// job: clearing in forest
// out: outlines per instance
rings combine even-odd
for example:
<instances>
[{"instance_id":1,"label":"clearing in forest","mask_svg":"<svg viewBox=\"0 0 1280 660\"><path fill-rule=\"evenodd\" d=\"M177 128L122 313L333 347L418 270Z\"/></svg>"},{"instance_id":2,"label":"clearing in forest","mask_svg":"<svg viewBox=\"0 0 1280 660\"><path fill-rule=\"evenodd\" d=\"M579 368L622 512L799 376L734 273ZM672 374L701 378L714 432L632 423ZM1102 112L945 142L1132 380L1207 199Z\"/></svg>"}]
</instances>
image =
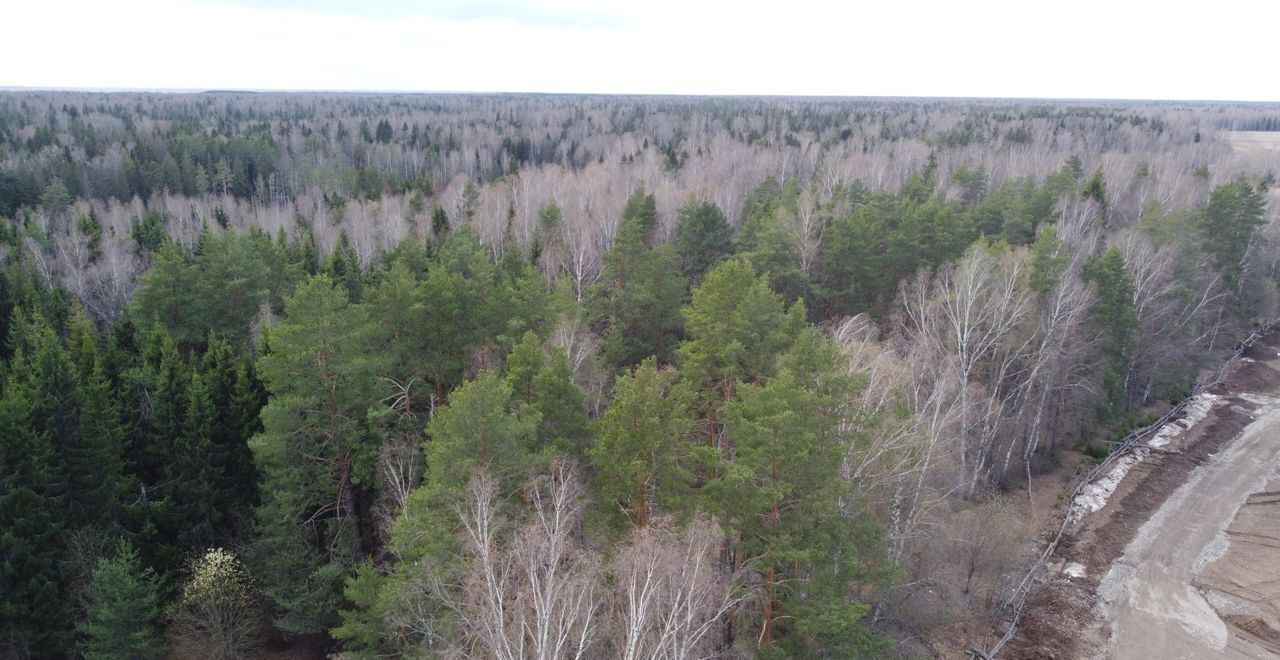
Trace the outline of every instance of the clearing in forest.
<instances>
[{"instance_id":1,"label":"clearing in forest","mask_svg":"<svg viewBox=\"0 0 1280 660\"><path fill-rule=\"evenodd\" d=\"M1280 131L1229 131L1224 133L1225 138L1235 152L1242 153L1261 151L1280 151Z\"/></svg>"}]
</instances>

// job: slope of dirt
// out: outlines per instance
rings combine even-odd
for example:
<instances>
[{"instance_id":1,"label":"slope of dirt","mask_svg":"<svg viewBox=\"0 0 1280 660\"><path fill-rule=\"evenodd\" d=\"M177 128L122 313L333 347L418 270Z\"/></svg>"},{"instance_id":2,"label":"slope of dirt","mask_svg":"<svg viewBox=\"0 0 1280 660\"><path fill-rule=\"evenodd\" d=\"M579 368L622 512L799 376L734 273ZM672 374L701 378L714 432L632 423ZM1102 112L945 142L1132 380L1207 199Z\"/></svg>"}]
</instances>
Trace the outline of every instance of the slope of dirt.
<instances>
[{"instance_id":1,"label":"slope of dirt","mask_svg":"<svg viewBox=\"0 0 1280 660\"><path fill-rule=\"evenodd\" d=\"M1280 480L1273 471L1272 479L1261 491L1251 494L1219 540L1221 555L1208 564L1195 581L1196 586L1227 624L1249 638L1254 644L1280 656Z\"/></svg>"},{"instance_id":2,"label":"slope of dirt","mask_svg":"<svg viewBox=\"0 0 1280 660\"><path fill-rule=\"evenodd\" d=\"M1205 418L1169 445L1151 453L1131 470L1102 509L1090 515L1064 538L1055 557L1053 572L1028 598L1016 636L1006 648L1003 658L1093 658L1106 656L1113 631L1109 619L1100 615L1098 592L1101 581L1133 543L1140 530L1179 490L1235 443L1245 429L1253 423L1264 402L1252 393L1280 393L1280 363L1276 357L1280 336L1274 334L1249 349L1243 359L1213 392L1223 397ZM1232 629L1238 638L1267 637L1273 620L1259 615L1257 609L1232 611ZM1223 505L1229 510L1200 515L1219 528L1224 527L1236 512L1232 504ZM1271 434L1257 433L1258 438L1280 437L1280 412L1276 412L1276 426ZM1175 533L1168 543L1181 546L1183 537ZM1233 478L1229 469L1223 471L1225 482ZM1151 655L1148 648L1141 657L1180 657Z\"/></svg>"},{"instance_id":3,"label":"slope of dirt","mask_svg":"<svg viewBox=\"0 0 1280 660\"><path fill-rule=\"evenodd\" d=\"M1046 659L1093 657L1107 636L1106 630L1094 615L1100 578L1123 553L1139 529L1186 480L1190 474L1238 434L1251 418L1231 408L1240 400L1227 399L1228 405L1219 405L1206 419L1183 436L1181 446L1165 452L1154 452L1129 473L1103 509L1092 515L1080 529L1065 536L1056 554L1058 567L1074 563L1083 566L1084 574L1078 577L1061 574L1050 577L1028 600L1017 634L1008 647L1008 657Z\"/></svg>"},{"instance_id":4,"label":"slope of dirt","mask_svg":"<svg viewBox=\"0 0 1280 660\"><path fill-rule=\"evenodd\" d=\"M1111 626L1107 655L1118 660L1135 660L1147 658L1246 658L1269 657L1265 650L1231 630L1196 583L1207 564L1219 558L1228 546L1226 530L1251 493L1263 488L1280 462L1280 400L1269 399L1252 411L1257 420L1191 475L1140 528L1122 555L1107 572L1098 589L1102 614ZM1223 583L1242 577L1237 567L1223 566Z\"/></svg>"}]
</instances>

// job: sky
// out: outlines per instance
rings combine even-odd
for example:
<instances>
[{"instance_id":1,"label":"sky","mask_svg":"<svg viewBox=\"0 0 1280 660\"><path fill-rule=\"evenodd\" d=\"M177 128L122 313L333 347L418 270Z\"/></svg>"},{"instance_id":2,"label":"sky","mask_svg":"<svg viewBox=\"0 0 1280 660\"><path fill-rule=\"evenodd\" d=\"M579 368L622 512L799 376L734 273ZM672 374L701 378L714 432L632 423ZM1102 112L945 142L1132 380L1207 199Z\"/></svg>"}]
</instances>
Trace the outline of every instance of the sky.
<instances>
[{"instance_id":1,"label":"sky","mask_svg":"<svg viewBox=\"0 0 1280 660\"><path fill-rule=\"evenodd\" d=\"M1280 101L1280 0L1143 1L1129 0L737 0L39 0L5 0L0 38L0 86L49 88L305 90L1004 97Z\"/></svg>"}]
</instances>

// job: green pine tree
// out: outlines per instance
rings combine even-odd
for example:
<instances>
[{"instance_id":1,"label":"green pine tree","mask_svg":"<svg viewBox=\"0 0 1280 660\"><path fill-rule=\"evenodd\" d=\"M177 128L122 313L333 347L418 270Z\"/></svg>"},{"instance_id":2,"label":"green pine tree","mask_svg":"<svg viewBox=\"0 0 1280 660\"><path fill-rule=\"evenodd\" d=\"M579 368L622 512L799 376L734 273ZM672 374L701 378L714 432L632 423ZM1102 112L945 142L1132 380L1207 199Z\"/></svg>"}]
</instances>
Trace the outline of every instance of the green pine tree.
<instances>
[{"instance_id":1,"label":"green pine tree","mask_svg":"<svg viewBox=\"0 0 1280 660\"><path fill-rule=\"evenodd\" d=\"M799 337L796 348L781 360L781 370L764 384L742 384L724 410L725 426L733 441L734 457L726 458L706 490L734 545L734 556L759 578L761 594L751 634L766 653L781 652L784 657L879 657L890 648L884 641L868 631L862 621L871 606L855 597L865 588L885 584L891 575L883 560L882 532L852 498L839 470L848 442L839 432L840 406L856 385L839 371L836 348L815 330Z\"/></svg>"},{"instance_id":2,"label":"green pine tree","mask_svg":"<svg viewBox=\"0 0 1280 660\"><path fill-rule=\"evenodd\" d=\"M323 274L304 282L286 301L286 320L270 332L270 351L259 360L259 368L271 397L262 413L263 429L250 443L262 477L262 503L259 508L256 553L262 565L263 590L278 611L277 626L288 633L303 634L325 631L336 622L342 581L364 558L369 514L364 508L374 469L375 449L367 440L367 410L377 399L370 363L366 316L362 307L348 303L348 293Z\"/></svg>"},{"instance_id":3,"label":"green pine tree","mask_svg":"<svg viewBox=\"0 0 1280 660\"><path fill-rule=\"evenodd\" d=\"M656 508L667 511L688 510L691 503L693 476L690 463L694 453L691 437L693 422L691 414L692 392L673 367L659 368L653 358L645 359L635 370L618 378L614 400L598 423L598 439L588 453L596 472L594 485L601 496L601 506L608 517L618 519L620 514L638 526L647 526Z\"/></svg>"},{"instance_id":4,"label":"green pine tree","mask_svg":"<svg viewBox=\"0 0 1280 660\"><path fill-rule=\"evenodd\" d=\"M697 407L706 424L709 445L722 446L718 413L722 404L730 399L740 382L761 382L773 374L778 356L789 346L795 334L804 324L803 303L797 303L788 312L780 297L771 290L765 278L756 276L751 264L741 258L725 261L711 271L693 294L692 301L683 311L689 339L680 345L678 352L682 373L697 393Z\"/></svg>"}]
</instances>

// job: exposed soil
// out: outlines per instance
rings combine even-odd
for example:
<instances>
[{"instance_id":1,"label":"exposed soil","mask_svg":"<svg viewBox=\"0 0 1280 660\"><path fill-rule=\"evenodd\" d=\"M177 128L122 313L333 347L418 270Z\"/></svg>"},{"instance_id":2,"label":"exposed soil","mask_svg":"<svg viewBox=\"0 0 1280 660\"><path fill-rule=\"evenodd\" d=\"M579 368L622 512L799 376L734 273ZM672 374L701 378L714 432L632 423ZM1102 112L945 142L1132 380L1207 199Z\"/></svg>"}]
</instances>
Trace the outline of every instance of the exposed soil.
<instances>
[{"instance_id":1,"label":"exposed soil","mask_svg":"<svg viewBox=\"0 0 1280 660\"><path fill-rule=\"evenodd\" d=\"M1207 417L1161 451L1153 451L1131 470L1102 509L1092 514L1065 535L1055 555L1054 570L1028 597L1016 634L1003 653L1003 657L1043 659L1102 657L1110 634L1107 622L1098 617L1098 587L1102 577L1123 554L1141 527L1187 481L1189 476L1240 435L1253 418L1247 413L1258 406L1236 394L1280 392L1280 372L1275 369L1280 334L1274 334L1247 350L1245 357L1212 392L1226 397ZM1253 636L1268 643L1273 636L1280 637L1272 624L1280 625L1280 612L1263 612L1255 608L1239 608L1228 622L1241 633ZM1278 513L1271 525L1280 524L1280 503L1270 507ZM1275 586L1280 592L1280 568L1278 564ZM1074 577L1061 569L1077 564L1071 571ZM1276 541L1276 551L1280 553L1280 540Z\"/></svg>"},{"instance_id":2,"label":"exposed soil","mask_svg":"<svg viewBox=\"0 0 1280 660\"><path fill-rule=\"evenodd\" d=\"M1255 644L1280 656L1280 480L1272 480L1259 492L1253 493L1239 510L1226 531L1227 546L1220 556L1206 567L1195 583L1224 621L1249 637Z\"/></svg>"},{"instance_id":3,"label":"exposed soil","mask_svg":"<svg viewBox=\"0 0 1280 660\"><path fill-rule=\"evenodd\" d=\"M1051 577L1028 597L1016 635L1004 649L1004 657L1032 660L1060 660L1087 656L1081 643L1080 629L1092 619L1097 600L1095 579L1089 578L1073 578L1059 574Z\"/></svg>"},{"instance_id":4,"label":"exposed soil","mask_svg":"<svg viewBox=\"0 0 1280 660\"><path fill-rule=\"evenodd\" d=\"M1180 450L1153 453L1134 468L1108 504L1087 527L1065 537L1059 552L1060 558L1085 564L1091 575L1100 575L1122 554L1140 527L1186 480L1190 473L1219 451L1225 444L1236 437L1252 419L1234 407L1247 403L1238 399L1230 398L1211 412L1208 418L1189 431Z\"/></svg>"},{"instance_id":5,"label":"exposed soil","mask_svg":"<svg viewBox=\"0 0 1280 660\"><path fill-rule=\"evenodd\" d=\"M1248 416L1231 409L1230 405L1221 405L1206 419L1182 437L1182 451L1154 452L1132 470L1104 508L1091 516L1081 530L1065 534L1055 555L1057 565L1075 562L1085 566L1085 576L1076 578L1055 574L1035 590L1028 599L1015 636L1008 645L1008 657L1036 659L1062 659L1094 656L1108 633L1094 612L1100 578L1122 554L1142 525L1186 479L1189 474L1241 431L1250 420Z\"/></svg>"}]
</instances>

